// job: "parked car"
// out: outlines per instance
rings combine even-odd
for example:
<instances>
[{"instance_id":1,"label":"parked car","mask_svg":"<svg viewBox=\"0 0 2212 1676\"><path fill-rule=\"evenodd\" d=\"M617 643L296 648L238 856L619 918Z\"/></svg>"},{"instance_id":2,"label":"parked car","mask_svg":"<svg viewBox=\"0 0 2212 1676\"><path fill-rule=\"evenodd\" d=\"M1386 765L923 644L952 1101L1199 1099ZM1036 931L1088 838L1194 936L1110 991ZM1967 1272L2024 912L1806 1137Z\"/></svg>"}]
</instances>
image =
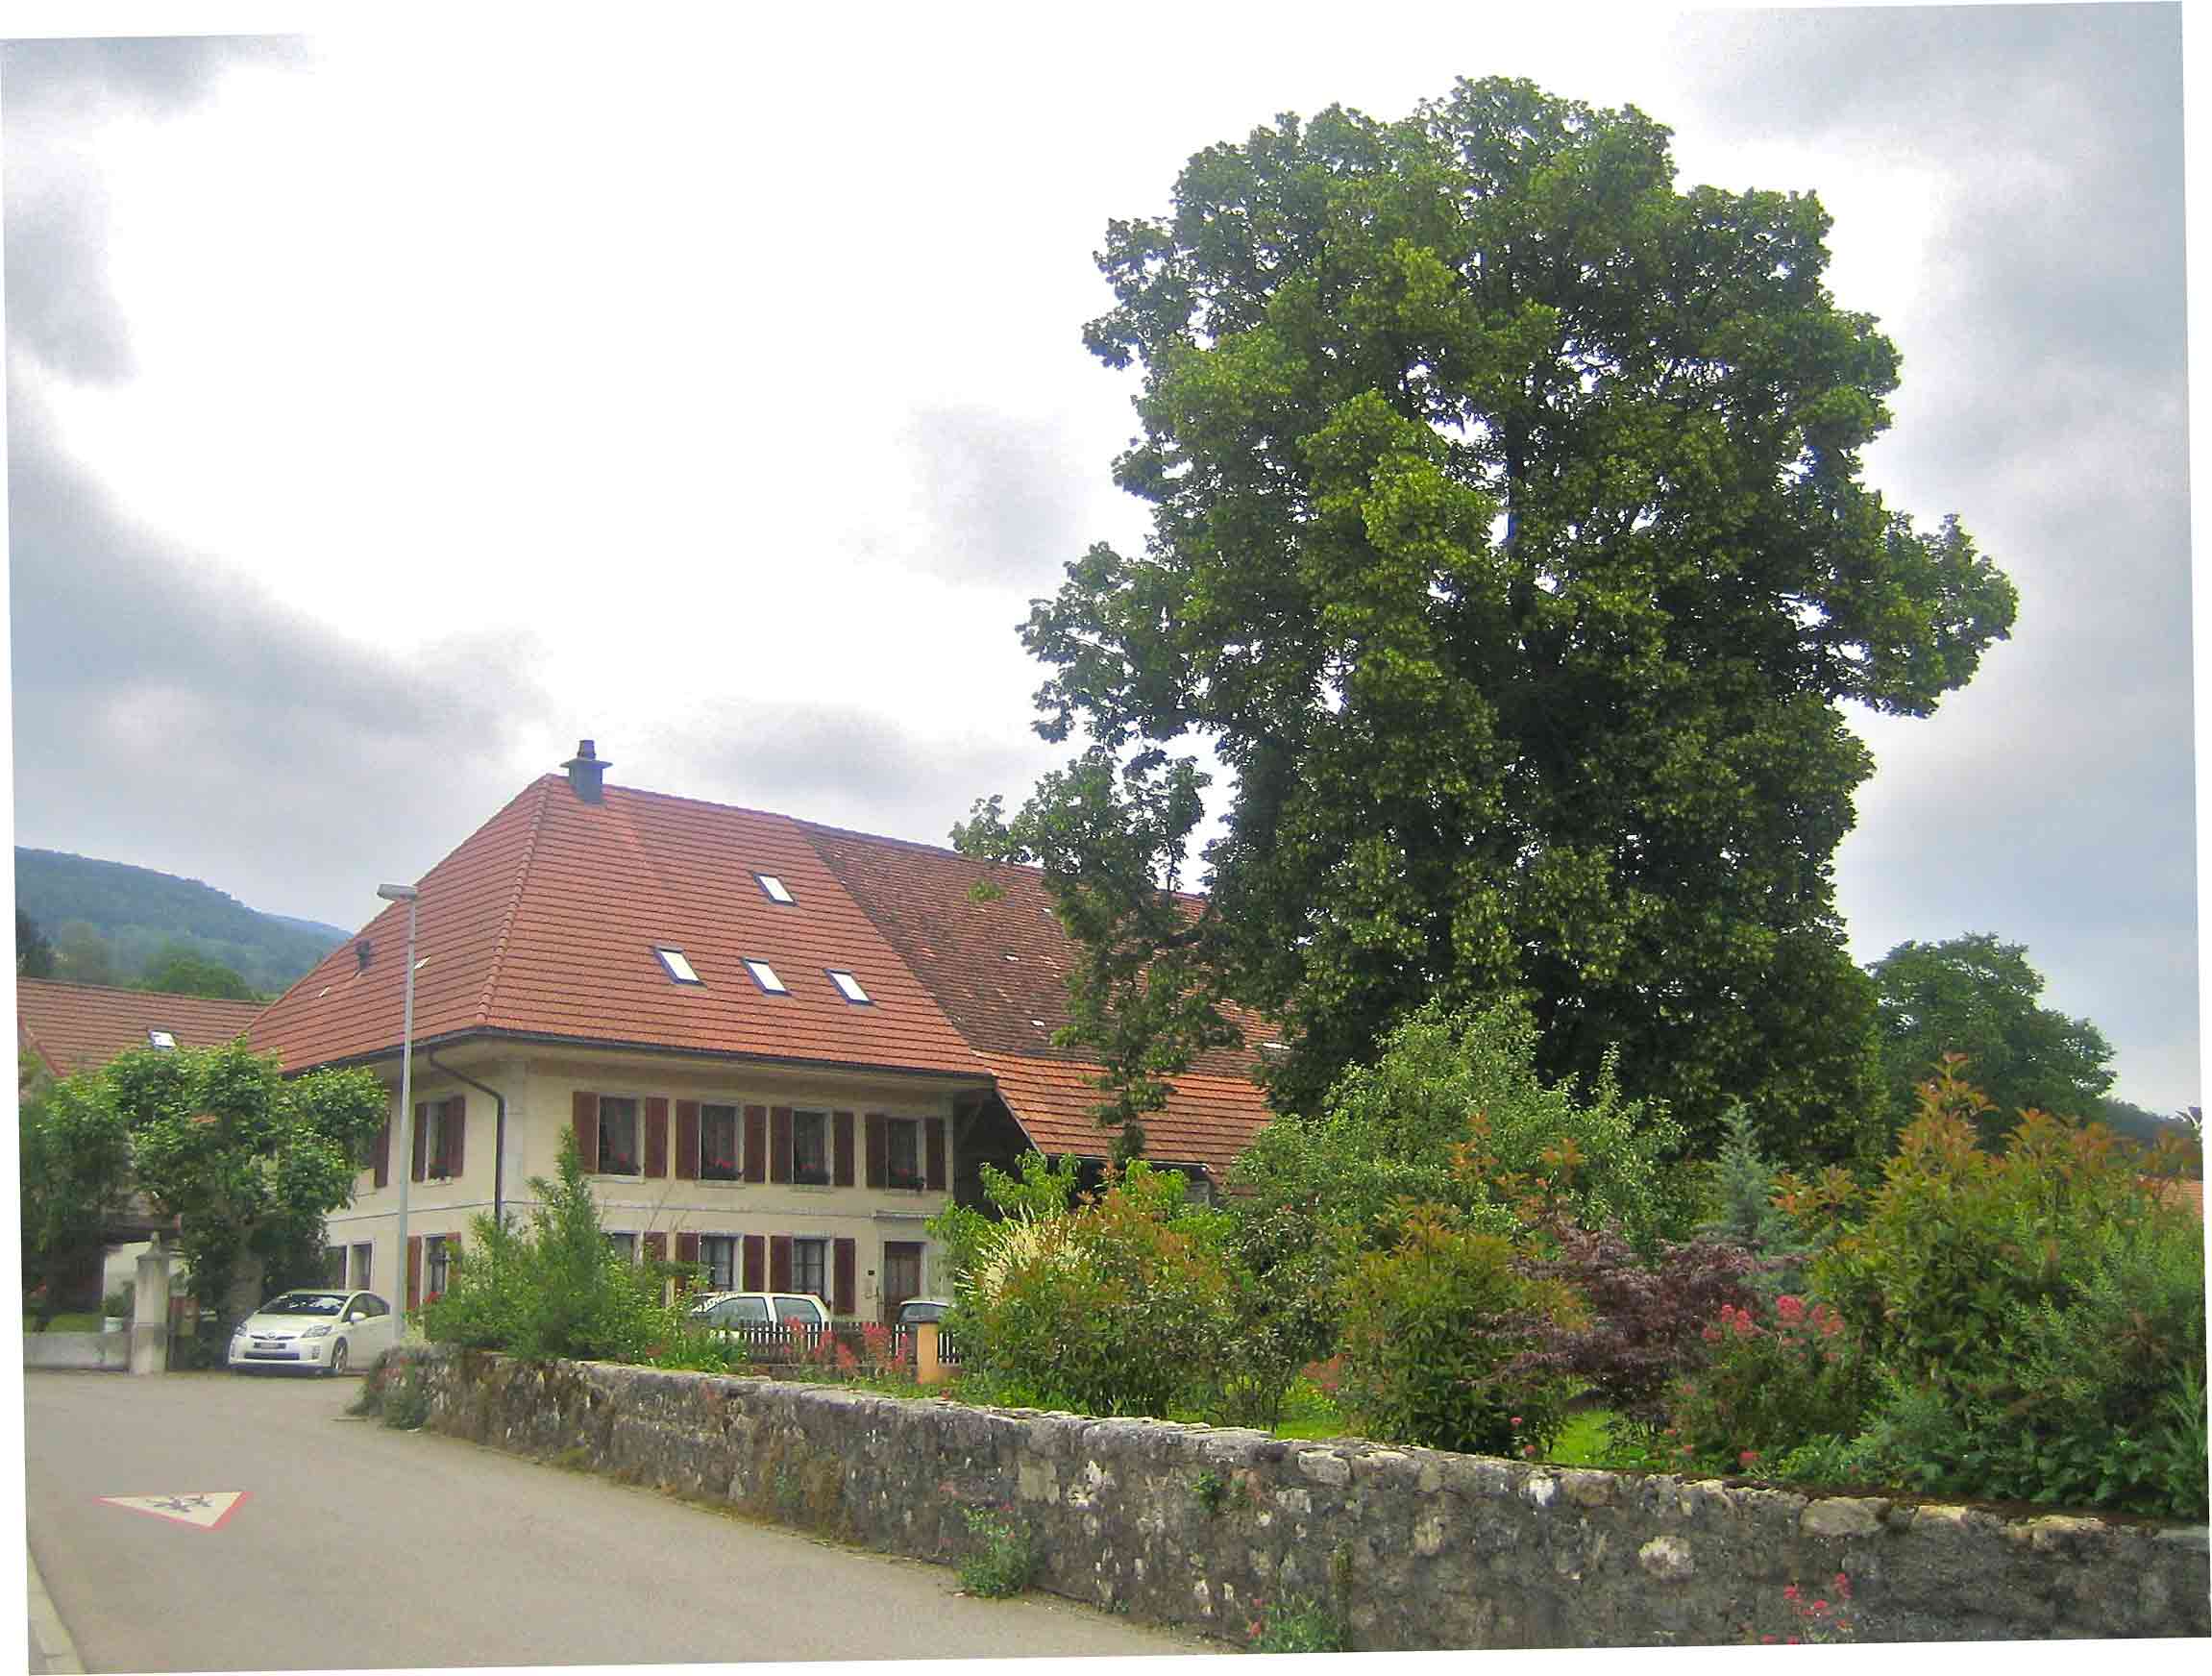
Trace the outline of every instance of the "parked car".
<instances>
[{"instance_id":1,"label":"parked car","mask_svg":"<svg viewBox=\"0 0 2212 1676\"><path fill-rule=\"evenodd\" d=\"M767 1326L796 1319L810 1327L827 1326L832 1319L828 1306L819 1295L794 1293L733 1292L705 1294L693 1302L686 1313L697 1323L724 1330Z\"/></svg>"},{"instance_id":2,"label":"parked car","mask_svg":"<svg viewBox=\"0 0 2212 1676\"><path fill-rule=\"evenodd\" d=\"M236 1326L229 1345L228 1364L233 1370L269 1367L305 1368L326 1375L341 1374L351 1366L372 1359L393 1343L396 1320L384 1299L369 1293L338 1290L293 1290L269 1300Z\"/></svg>"},{"instance_id":3,"label":"parked car","mask_svg":"<svg viewBox=\"0 0 2212 1676\"><path fill-rule=\"evenodd\" d=\"M899 1306L896 1320L897 1326L906 1327L926 1322L939 1322L953 1306L951 1300L942 1298L915 1297L904 1300Z\"/></svg>"}]
</instances>

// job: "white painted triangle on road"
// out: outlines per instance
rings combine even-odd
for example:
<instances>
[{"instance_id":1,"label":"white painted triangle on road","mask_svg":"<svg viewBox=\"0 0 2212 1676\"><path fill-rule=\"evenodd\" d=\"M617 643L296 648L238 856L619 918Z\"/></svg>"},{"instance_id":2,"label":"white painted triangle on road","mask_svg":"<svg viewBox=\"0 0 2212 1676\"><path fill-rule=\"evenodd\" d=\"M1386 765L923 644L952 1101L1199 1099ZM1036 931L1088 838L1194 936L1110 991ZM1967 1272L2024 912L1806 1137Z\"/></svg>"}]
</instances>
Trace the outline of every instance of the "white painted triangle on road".
<instances>
[{"instance_id":1,"label":"white painted triangle on road","mask_svg":"<svg viewBox=\"0 0 2212 1676\"><path fill-rule=\"evenodd\" d=\"M148 1514L203 1529L219 1528L249 1493L244 1491L212 1491L141 1495L104 1496L95 1499L131 1511Z\"/></svg>"}]
</instances>

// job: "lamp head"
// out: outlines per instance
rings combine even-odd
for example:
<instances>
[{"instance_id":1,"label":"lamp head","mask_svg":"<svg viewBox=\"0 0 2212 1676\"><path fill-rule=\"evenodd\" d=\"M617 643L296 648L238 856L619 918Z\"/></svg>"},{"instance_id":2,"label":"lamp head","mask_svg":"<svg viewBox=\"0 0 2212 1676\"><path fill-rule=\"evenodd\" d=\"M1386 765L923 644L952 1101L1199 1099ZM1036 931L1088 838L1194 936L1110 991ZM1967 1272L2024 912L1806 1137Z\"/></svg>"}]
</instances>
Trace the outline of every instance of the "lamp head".
<instances>
[{"instance_id":1,"label":"lamp head","mask_svg":"<svg viewBox=\"0 0 2212 1676\"><path fill-rule=\"evenodd\" d=\"M395 902L415 900L419 894L417 888L411 885L387 883L380 885L377 890L377 895L381 899Z\"/></svg>"}]
</instances>

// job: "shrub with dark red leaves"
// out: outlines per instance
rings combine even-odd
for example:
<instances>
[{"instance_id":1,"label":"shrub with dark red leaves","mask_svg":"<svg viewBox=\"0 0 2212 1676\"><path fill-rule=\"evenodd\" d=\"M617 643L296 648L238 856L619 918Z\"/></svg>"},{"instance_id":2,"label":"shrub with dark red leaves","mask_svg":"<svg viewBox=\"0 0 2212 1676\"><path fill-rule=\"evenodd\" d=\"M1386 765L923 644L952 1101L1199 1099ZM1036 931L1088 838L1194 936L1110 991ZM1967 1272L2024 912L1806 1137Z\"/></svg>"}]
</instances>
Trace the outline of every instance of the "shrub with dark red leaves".
<instances>
[{"instance_id":1,"label":"shrub with dark red leaves","mask_svg":"<svg viewBox=\"0 0 2212 1676\"><path fill-rule=\"evenodd\" d=\"M1703 1365L1703 1331L1724 1308L1743 1308L1756 1302L1756 1281L1766 1264L1740 1245L1704 1236L1683 1244L1661 1244L1651 1260L1639 1258L1623 1238L1616 1223L1594 1232L1559 1224L1548 1230L1556 1255L1523 1262L1531 1278L1561 1281L1588 1305L1587 1323L1574 1327L1555 1319L1529 1322L1536 1343L1516 1359L1514 1370L1557 1372L1587 1380L1610 1407L1633 1423L1653 1430L1664 1424L1671 1383L1684 1369Z\"/></svg>"}]
</instances>

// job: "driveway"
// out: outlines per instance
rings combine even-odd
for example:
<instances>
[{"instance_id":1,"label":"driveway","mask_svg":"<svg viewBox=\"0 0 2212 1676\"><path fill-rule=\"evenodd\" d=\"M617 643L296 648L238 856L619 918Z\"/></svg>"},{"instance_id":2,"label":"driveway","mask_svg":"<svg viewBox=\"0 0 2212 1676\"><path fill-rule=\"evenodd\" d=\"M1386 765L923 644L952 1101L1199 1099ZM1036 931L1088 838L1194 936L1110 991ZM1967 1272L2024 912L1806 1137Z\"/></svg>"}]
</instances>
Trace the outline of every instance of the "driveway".
<instances>
[{"instance_id":1,"label":"driveway","mask_svg":"<svg viewBox=\"0 0 2212 1676\"><path fill-rule=\"evenodd\" d=\"M199 1373L146 1377L34 1371L25 1375L26 1496L30 1551L87 1670L215 1670L1175 1654L1223 1650L1217 1645L1040 1594L997 1603L960 1596L952 1569L854 1550L435 1435L401 1433L344 1416L358 1382Z\"/></svg>"}]
</instances>

